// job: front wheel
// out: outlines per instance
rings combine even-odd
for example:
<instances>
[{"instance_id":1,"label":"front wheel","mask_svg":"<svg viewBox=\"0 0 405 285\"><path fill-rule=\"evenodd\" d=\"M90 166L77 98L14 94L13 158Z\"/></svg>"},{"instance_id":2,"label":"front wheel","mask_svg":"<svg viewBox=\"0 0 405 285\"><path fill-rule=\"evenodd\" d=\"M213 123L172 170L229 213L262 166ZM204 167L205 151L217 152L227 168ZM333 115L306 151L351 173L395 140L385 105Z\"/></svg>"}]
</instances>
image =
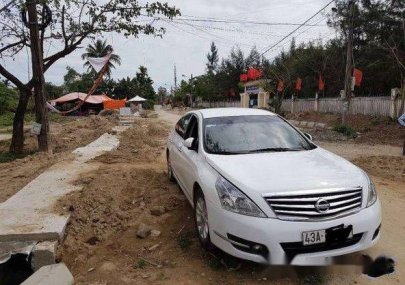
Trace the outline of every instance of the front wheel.
<instances>
[{"instance_id":1,"label":"front wheel","mask_svg":"<svg viewBox=\"0 0 405 285\"><path fill-rule=\"evenodd\" d=\"M175 178L174 177L172 168L170 159L170 155L168 151L167 156L167 167L168 177L171 182L175 182Z\"/></svg>"},{"instance_id":2,"label":"front wheel","mask_svg":"<svg viewBox=\"0 0 405 285\"><path fill-rule=\"evenodd\" d=\"M211 249L212 245L210 239L209 229L208 216L206 204L204 196L201 190L202 189L199 189L196 194L196 196L194 200L194 210L195 224L198 237L201 244L203 248L207 249Z\"/></svg>"}]
</instances>

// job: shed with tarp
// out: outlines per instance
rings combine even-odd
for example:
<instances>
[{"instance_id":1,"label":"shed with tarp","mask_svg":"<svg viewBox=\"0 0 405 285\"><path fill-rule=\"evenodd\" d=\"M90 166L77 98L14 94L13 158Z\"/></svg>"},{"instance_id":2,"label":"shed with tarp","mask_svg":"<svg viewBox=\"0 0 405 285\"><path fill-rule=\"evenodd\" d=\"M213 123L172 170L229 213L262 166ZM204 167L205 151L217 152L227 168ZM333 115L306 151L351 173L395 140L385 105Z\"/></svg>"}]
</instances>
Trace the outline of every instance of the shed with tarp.
<instances>
[{"instance_id":1,"label":"shed with tarp","mask_svg":"<svg viewBox=\"0 0 405 285\"><path fill-rule=\"evenodd\" d=\"M114 100L104 94L102 95L92 95L87 97L87 94L79 92L73 92L60 97L54 100L50 101L52 105L63 111L65 110L69 110L80 102L84 102L82 106L77 111L72 114L75 115L85 115L94 113L96 114L101 111L104 107L104 102L110 101Z\"/></svg>"}]
</instances>

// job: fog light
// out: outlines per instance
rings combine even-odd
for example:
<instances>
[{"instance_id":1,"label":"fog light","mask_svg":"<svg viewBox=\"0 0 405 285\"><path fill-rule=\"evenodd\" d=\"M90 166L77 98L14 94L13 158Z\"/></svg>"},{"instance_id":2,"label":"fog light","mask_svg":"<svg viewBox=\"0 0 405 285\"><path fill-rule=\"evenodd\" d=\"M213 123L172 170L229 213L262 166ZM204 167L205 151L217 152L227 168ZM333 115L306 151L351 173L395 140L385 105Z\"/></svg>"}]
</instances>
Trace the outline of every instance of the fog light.
<instances>
[{"instance_id":1,"label":"fog light","mask_svg":"<svg viewBox=\"0 0 405 285\"><path fill-rule=\"evenodd\" d=\"M263 246L257 244L253 246L253 250L257 252L261 252L263 250Z\"/></svg>"}]
</instances>

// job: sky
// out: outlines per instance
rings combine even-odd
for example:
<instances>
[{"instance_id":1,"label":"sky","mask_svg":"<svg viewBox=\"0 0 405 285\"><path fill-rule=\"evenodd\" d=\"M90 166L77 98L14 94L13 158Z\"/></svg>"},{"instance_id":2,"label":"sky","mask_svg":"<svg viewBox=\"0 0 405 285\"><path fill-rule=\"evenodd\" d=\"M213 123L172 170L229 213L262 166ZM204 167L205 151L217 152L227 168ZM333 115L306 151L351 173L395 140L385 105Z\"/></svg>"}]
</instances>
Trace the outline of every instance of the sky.
<instances>
[{"instance_id":1,"label":"sky","mask_svg":"<svg viewBox=\"0 0 405 285\"><path fill-rule=\"evenodd\" d=\"M250 21L274 23L302 23L327 4L330 0L258 0L254 1L238 0L206 0L202 1L178 0L167 0L168 3L180 9L183 18L195 19L199 21L184 21L176 20L171 23L160 21L153 22L156 27L161 26L166 27L166 34L161 38L150 36L141 36L137 38L127 38L115 33L106 34L95 39L104 39L113 46L115 53L121 56L122 65L113 70L112 77L116 79L135 76L137 70L140 65L147 66L150 77L154 80L154 86L156 90L160 85L169 89L174 85L174 65L176 65L178 81L205 73L206 56L213 40L217 46L220 58L228 56L233 47L239 46L246 56L254 45L261 52L273 45L283 37L296 28L296 26L279 26L251 24L244 21ZM297 43L318 39L325 41L336 36L333 30L327 27L325 13L329 12L332 6L331 5L309 22L318 26L300 28L294 35ZM63 76L66 72L66 67L70 66L80 72L84 71L81 56L85 46L91 41L85 41L81 48L55 63L45 74L45 80L58 85L63 84ZM30 60L26 50L12 60L3 61L6 67L25 83L30 73ZM288 49L291 39L290 37L264 55L271 60L284 48ZM211 21L201 21L207 18L240 20L246 23L215 23ZM44 49L45 54L52 54L55 48L55 44Z\"/></svg>"}]
</instances>

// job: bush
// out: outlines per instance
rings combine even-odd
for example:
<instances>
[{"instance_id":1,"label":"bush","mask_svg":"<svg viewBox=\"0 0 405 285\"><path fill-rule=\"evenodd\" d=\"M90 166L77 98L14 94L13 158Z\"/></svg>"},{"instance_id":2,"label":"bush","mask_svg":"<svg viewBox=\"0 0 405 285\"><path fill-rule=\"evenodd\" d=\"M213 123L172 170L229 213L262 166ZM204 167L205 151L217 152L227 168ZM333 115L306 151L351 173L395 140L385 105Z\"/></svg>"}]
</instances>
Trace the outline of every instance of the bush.
<instances>
[{"instance_id":1,"label":"bush","mask_svg":"<svg viewBox=\"0 0 405 285\"><path fill-rule=\"evenodd\" d=\"M348 126L344 125L338 125L334 127L333 126L333 130L340 133L344 134L346 137L351 138L356 138L357 136L357 132L352 128Z\"/></svg>"}]
</instances>

